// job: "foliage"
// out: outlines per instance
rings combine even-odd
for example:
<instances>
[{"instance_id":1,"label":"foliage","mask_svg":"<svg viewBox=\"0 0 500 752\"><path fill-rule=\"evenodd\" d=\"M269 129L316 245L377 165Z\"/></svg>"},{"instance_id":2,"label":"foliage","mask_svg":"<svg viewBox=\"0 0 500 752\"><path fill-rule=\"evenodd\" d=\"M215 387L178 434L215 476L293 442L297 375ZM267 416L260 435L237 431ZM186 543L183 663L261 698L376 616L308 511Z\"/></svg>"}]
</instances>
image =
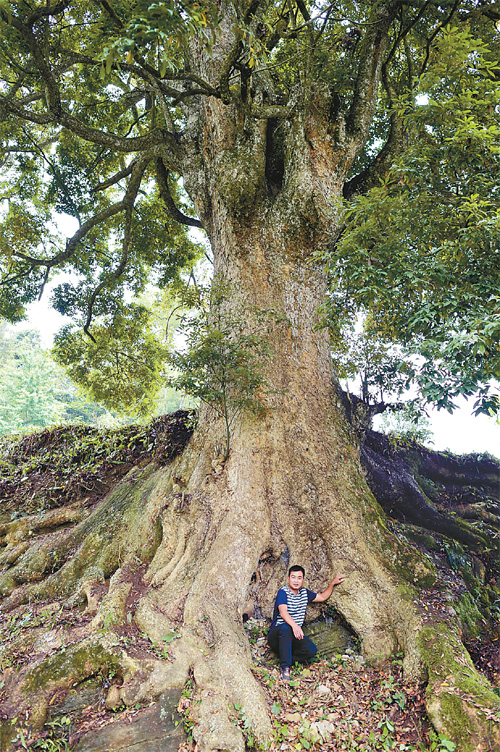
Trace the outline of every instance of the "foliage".
<instances>
[{"instance_id":1,"label":"foliage","mask_svg":"<svg viewBox=\"0 0 500 752\"><path fill-rule=\"evenodd\" d=\"M167 350L162 341L150 326L151 314L146 308L139 306L129 306L125 309L118 310L109 322L94 326L92 340L81 331L71 326L66 327L55 339L54 356L59 363L67 368L69 376L97 401L133 415L150 414L157 393L162 385L162 366Z\"/></svg>"},{"instance_id":2,"label":"foliage","mask_svg":"<svg viewBox=\"0 0 500 752\"><path fill-rule=\"evenodd\" d=\"M223 460L227 459L229 453L231 429L240 413L246 411L258 415L264 411L263 396L268 388L264 367L271 354L265 338L266 329L275 315L273 311L261 311L234 304L235 292L231 291L232 305L228 306L229 291L227 285L218 279L208 291L200 290L198 311L194 314L188 314L182 320L179 330L187 338L184 352L170 354L170 363L179 373L171 377L170 384L209 405L223 418L226 429L226 445Z\"/></svg>"},{"instance_id":3,"label":"foliage","mask_svg":"<svg viewBox=\"0 0 500 752\"><path fill-rule=\"evenodd\" d=\"M361 399L366 403L399 399L408 385L407 373L409 365L402 349L381 340L376 330L372 330L369 320L356 328L344 324L341 330L335 331L332 346L332 357L335 370L339 379L347 383L348 392L350 391L348 382L354 382L359 388Z\"/></svg>"},{"instance_id":4,"label":"foliage","mask_svg":"<svg viewBox=\"0 0 500 752\"><path fill-rule=\"evenodd\" d=\"M210 29L218 22L217 10L212 3L201 0L181 4L173 1L151 3L146 0L121 3L120 9L114 12L114 22L111 34L101 52L104 58L100 72L101 79L105 79L110 73L114 63L119 63L125 58L130 64L135 58L144 56L144 48L149 47L152 63L159 64L159 70L162 77L166 75L168 69L175 71L178 67L186 44L190 37L196 37L209 45L211 38Z\"/></svg>"},{"instance_id":5,"label":"foliage","mask_svg":"<svg viewBox=\"0 0 500 752\"><path fill-rule=\"evenodd\" d=\"M178 285L182 269L189 270L200 252L200 245L188 238L187 230L164 211L155 182L155 164L138 166L133 161L125 166L122 155L72 136L69 131L10 122L2 125L1 138L4 167L1 185L0 264L1 273L0 300L1 315L13 322L24 317L25 308L62 269L69 273L52 294L52 304L60 313L68 315L94 339L99 353L93 375L100 365L105 373L95 391L109 397L104 384L111 368L109 361L121 356L120 370L125 371L123 360L130 355L130 342L125 342L120 352L111 334L115 326L129 326L131 335L140 331L141 313L127 302L154 281L162 287ZM82 2L56 16L62 33L58 55L66 43L81 59L55 72L64 90L63 97L76 101L84 94L72 113L89 127L111 129L116 125L126 133L144 118L127 74L113 80L114 91L106 90L112 58L122 52L132 57L144 53L144 46L151 44L154 61L165 44L173 52L185 31L188 35L201 26L204 11L201 3L180 6L173 3L122 3L119 11L127 20L115 16L112 21L92 3ZM29 58L29 44L15 20L26 12L22 3L3 3L0 19L5 46L0 63L3 70L22 64ZM69 327L60 337L58 354L62 362L74 355L73 369L79 374L78 358L89 359L89 347L82 343ZM76 219L78 228L70 243L64 243L53 222L66 214ZM107 184L110 175L115 169L126 178L137 167L137 173L128 193L117 180ZM171 194L181 208L186 198L170 177L165 178ZM128 113L122 121L118 116L120 87ZM154 127L158 126L156 104L151 112ZM98 327L95 338L89 327L97 317ZM136 347L150 353L139 337ZM151 377L144 368L142 375L149 386ZM38 20L44 27L51 11ZM109 344L112 350L106 358L102 350ZM149 99L144 111L150 112Z\"/></svg>"},{"instance_id":6,"label":"foliage","mask_svg":"<svg viewBox=\"0 0 500 752\"><path fill-rule=\"evenodd\" d=\"M312 92L330 91L331 141L342 144L346 128L367 132L344 189L350 207L342 240L330 259L332 290L329 313L333 330L350 313L369 310L380 335L424 356L408 373L432 403L451 409L456 393L478 394L477 410L497 409L489 381L498 374L498 87L496 11L470 0L427 5L301 2L236 5L231 11L234 42L215 82L192 64L201 52L218 57L214 41L222 21L218 5L210 0L104 3L75 0L54 6L1 1L0 22L3 46L0 58L0 153L2 158L0 244L0 313L11 322L22 319L26 307L62 269L70 280L58 285L51 300L57 310L71 316L92 339L87 343L69 327L57 342L58 357L88 389L110 404L115 392L118 407L133 403L141 414L151 409L161 376L156 362L164 353L152 335L148 313L128 302L151 282L176 287L202 250L187 234L187 225L201 226L190 201L206 189L179 181L192 168L192 154L201 154L199 134L192 131L204 98L238 109L249 133L256 119L266 120L278 144L293 118L309 111ZM374 112L366 98L370 48L387 34L380 91ZM65 243L54 224L61 215L73 217L78 226ZM286 158L277 148L271 172Z\"/></svg>"},{"instance_id":7,"label":"foliage","mask_svg":"<svg viewBox=\"0 0 500 752\"><path fill-rule=\"evenodd\" d=\"M406 362L408 383L416 383L429 403L452 411L457 394L476 395L476 412L489 412L498 410L498 392L492 380L500 376L500 223L498 187L500 183L500 94L498 84L498 63L493 39L480 41L470 27L451 26L434 42L428 67L415 91L401 96L394 104L404 119L410 143L376 188L353 199L347 213L345 231L334 253L329 258L332 287L329 309L333 329L345 318L345 309L368 311L372 330L388 343L397 342L420 357Z\"/></svg>"},{"instance_id":8,"label":"foliage","mask_svg":"<svg viewBox=\"0 0 500 752\"><path fill-rule=\"evenodd\" d=\"M57 720L49 721L45 724L42 734L36 734L31 728L17 718L13 719L12 724L16 727L17 733L14 743L21 749L26 750L44 750L47 752L69 752L70 749L68 740L71 720L68 716L64 716Z\"/></svg>"},{"instance_id":9,"label":"foliage","mask_svg":"<svg viewBox=\"0 0 500 752\"><path fill-rule=\"evenodd\" d=\"M407 403L401 411L385 413L380 420L379 427L384 433L388 434L398 441L401 440L409 440L428 445L433 443L433 434L430 422L427 418L419 413L414 411L411 403Z\"/></svg>"},{"instance_id":10,"label":"foliage","mask_svg":"<svg viewBox=\"0 0 500 752\"><path fill-rule=\"evenodd\" d=\"M41 346L39 334L32 330L25 330L14 335L4 332L0 352L0 434L12 432L26 431L47 426L66 421L87 423L94 422L106 412L104 408L89 402L79 396L76 389L64 372Z\"/></svg>"},{"instance_id":11,"label":"foliage","mask_svg":"<svg viewBox=\"0 0 500 752\"><path fill-rule=\"evenodd\" d=\"M183 406L181 395L165 386L167 375L166 360L178 321L177 311L180 307L168 291L153 290L117 310L112 318L99 320L93 327L91 339L75 325L68 325L55 338L53 353L57 361L65 367L70 377L89 397L127 417L140 418L172 412Z\"/></svg>"},{"instance_id":12,"label":"foliage","mask_svg":"<svg viewBox=\"0 0 500 752\"><path fill-rule=\"evenodd\" d=\"M429 748L431 752L434 752L434 750L438 750L438 752L452 752L456 749L456 744L450 740L442 733L438 734L430 730L429 736L430 746Z\"/></svg>"}]
</instances>

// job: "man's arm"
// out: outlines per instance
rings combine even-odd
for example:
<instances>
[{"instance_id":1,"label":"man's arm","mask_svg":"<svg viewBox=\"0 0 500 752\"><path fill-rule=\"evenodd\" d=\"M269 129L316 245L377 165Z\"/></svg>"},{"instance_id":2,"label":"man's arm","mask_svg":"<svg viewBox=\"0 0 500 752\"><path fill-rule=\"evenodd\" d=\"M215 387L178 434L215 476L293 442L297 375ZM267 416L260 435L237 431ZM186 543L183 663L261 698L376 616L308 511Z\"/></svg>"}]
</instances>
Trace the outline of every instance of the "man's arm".
<instances>
[{"instance_id":1,"label":"man's arm","mask_svg":"<svg viewBox=\"0 0 500 752\"><path fill-rule=\"evenodd\" d=\"M291 626L294 635L296 639L303 639L304 635L302 628L295 622L288 612L288 608L286 604L280 604L278 607L279 614L284 621Z\"/></svg>"},{"instance_id":2,"label":"man's arm","mask_svg":"<svg viewBox=\"0 0 500 752\"><path fill-rule=\"evenodd\" d=\"M323 592L319 593L315 597L312 602L323 602L327 600L331 595L334 587L339 584L343 582L345 578L345 576L341 574L337 575Z\"/></svg>"}]
</instances>

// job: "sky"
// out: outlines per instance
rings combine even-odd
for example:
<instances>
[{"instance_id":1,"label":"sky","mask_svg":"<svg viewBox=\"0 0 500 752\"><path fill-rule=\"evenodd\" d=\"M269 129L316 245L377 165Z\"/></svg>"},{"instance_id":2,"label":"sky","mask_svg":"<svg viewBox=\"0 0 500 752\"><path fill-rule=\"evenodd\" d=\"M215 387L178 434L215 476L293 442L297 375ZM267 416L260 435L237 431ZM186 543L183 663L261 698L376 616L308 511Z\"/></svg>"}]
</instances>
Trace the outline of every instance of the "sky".
<instances>
[{"instance_id":1,"label":"sky","mask_svg":"<svg viewBox=\"0 0 500 752\"><path fill-rule=\"evenodd\" d=\"M429 445L433 450L448 450L456 454L479 453L487 452L500 458L500 425L492 418L483 415L477 416L472 415L472 401L468 403L463 399L460 404L460 408L451 415L443 410L430 412L431 428L434 434L434 443ZM54 335L69 319L60 315L49 306L48 301L50 290L48 290L41 301L32 304L29 309L29 320L18 326L37 328L40 332L42 345L47 348L51 347Z\"/></svg>"},{"instance_id":2,"label":"sky","mask_svg":"<svg viewBox=\"0 0 500 752\"><path fill-rule=\"evenodd\" d=\"M500 426L493 418L483 415L473 416L472 411L473 401L459 400L459 407L452 415L444 410L429 410L430 425L433 433L433 443L427 444L430 448L439 451L448 450L456 454L482 453L486 452L500 458Z\"/></svg>"},{"instance_id":3,"label":"sky","mask_svg":"<svg viewBox=\"0 0 500 752\"><path fill-rule=\"evenodd\" d=\"M433 449L442 450L448 449L454 453L461 454L475 452L488 452L500 458L500 424L490 417L483 415L475 416L471 414L472 403L462 400L460 409L451 415L444 410L432 412L431 417L432 429L434 433L434 440Z\"/></svg>"}]
</instances>

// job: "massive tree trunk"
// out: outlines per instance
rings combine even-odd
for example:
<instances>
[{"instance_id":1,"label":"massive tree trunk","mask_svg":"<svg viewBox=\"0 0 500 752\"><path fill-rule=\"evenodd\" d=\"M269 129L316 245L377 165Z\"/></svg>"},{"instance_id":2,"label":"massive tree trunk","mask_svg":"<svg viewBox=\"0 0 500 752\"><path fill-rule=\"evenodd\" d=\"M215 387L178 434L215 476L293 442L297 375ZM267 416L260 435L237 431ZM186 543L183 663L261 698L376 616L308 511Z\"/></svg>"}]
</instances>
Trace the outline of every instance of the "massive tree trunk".
<instances>
[{"instance_id":1,"label":"massive tree trunk","mask_svg":"<svg viewBox=\"0 0 500 752\"><path fill-rule=\"evenodd\" d=\"M164 540L149 570L156 589L147 599L174 619L182 619L185 630L202 638L209 653L210 670L195 670L195 679L205 690L197 733L203 748L232 749L235 727L217 728L217 738L210 741L207 727L220 700L208 692L222 685L231 700L242 703L261 743L269 739L269 726L262 698L251 676L240 618L251 592L258 606L267 614L289 563L304 564L311 588L322 589L336 572L344 571L348 578L332 600L362 640L364 652L370 656L386 656L399 645L404 647L409 672L422 670L415 649L417 617L408 597L402 597L384 554L384 534L378 509L368 491L340 404L336 400L327 333L317 330L317 311L325 296L325 277L312 255L333 237L339 222L335 207L349 163L332 170L333 133L317 112L329 112L322 88L310 95L309 106L290 123L274 129L235 110L229 118L227 105L205 101L201 115L200 152L186 181L209 236L215 260L215 274L231 287L229 307L276 311L277 316L270 319L268 339L273 354L266 368L268 392L261 397L266 411L262 419L242 414L233 431L229 458L223 464L224 427L209 409L203 412L195 438L176 472L184 497L184 509L170 505L163 518Z\"/></svg>"},{"instance_id":2,"label":"massive tree trunk","mask_svg":"<svg viewBox=\"0 0 500 752\"><path fill-rule=\"evenodd\" d=\"M208 100L199 112L199 151L192 155L192 169L185 172L185 181L209 236L215 260L215 275L232 289L227 308L249 311L249 330L253 309L275 311L267 337L273 353L266 367L268 390L261 398L266 414L259 418L242 414L234 426L228 460L223 460L224 424L210 408L203 411L196 434L172 474L172 480L161 480L168 503L162 517L163 540L146 574L153 587L141 601L134 617L145 630L159 634L170 624L182 624L183 638L176 651L185 653L184 670L191 664L201 703L196 708L195 738L203 750L243 750L245 741L224 712L228 702L242 704L257 740L264 745L270 740L269 720L262 693L252 676L241 618L250 598L267 616L289 563L301 563L306 569L310 588L322 589L336 572L345 571L347 578L331 600L360 638L365 656L383 658L399 647L404 652L407 674L414 677L426 674L420 639L421 621L410 591L393 568L394 544L387 536L381 513L364 480L355 441L346 422L333 380L328 335L317 329L317 311L325 296L325 277L313 254L333 239L340 224L335 204L356 150L339 150L334 130L323 115L330 112L329 93L320 86L310 91L294 119L278 126L249 119L243 111ZM422 572L422 562L406 559L410 582Z\"/></svg>"},{"instance_id":3,"label":"massive tree trunk","mask_svg":"<svg viewBox=\"0 0 500 752\"><path fill-rule=\"evenodd\" d=\"M155 589L145 600L170 617L183 622L185 633L200 637L209 655L193 676L205 693L196 734L204 748L231 749L235 726L217 727L215 740L208 742L207 724L213 721L213 706L220 706L221 698L208 692L224 686L229 700L243 704L262 744L270 737L267 714L256 683L251 677L241 618L250 596L268 617L274 596L291 562L305 565L309 586L320 591L338 571L348 575L331 600L360 637L367 657L386 656L402 645L409 673L421 670L415 647L417 617L409 598L402 596L384 553L385 538L378 507L369 494L347 424L335 396L327 334L315 331L316 313L324 291L322 272L307 260L307 249L274 222L253 221L250 228L225 219L216 253L218 269L231 284L236 301L240 294L250 306L277 310L286 320L274 323L270 338L273 354L266 373L272 391L262 398L267 409L264 417L241 416L233 432L229 458L223 463L224 427L209 409L203 412L196 434L175 473L184 502L170 505L163 516L163 542L148 570Z\"/></svg>"}]
</instances>

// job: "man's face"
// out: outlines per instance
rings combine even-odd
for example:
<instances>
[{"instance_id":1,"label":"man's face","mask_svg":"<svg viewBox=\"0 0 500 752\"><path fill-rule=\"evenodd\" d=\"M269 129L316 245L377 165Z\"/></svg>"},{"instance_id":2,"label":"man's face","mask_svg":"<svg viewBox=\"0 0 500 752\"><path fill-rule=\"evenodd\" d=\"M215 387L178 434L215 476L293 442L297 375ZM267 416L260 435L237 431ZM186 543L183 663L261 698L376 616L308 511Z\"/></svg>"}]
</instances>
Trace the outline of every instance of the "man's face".
<instances>
[{"instance_id":1,"label":"man's face","mask_svg":"<svg viewBox=\"0 0 500 752\"><path fill-rule=\"evenodd\" d=\"M288 578L288 582L289 586L292 591L298 591L302 587L304 580L304 574L300 571L294 571L289 574Z\"/></svg>"}]
</instances>

